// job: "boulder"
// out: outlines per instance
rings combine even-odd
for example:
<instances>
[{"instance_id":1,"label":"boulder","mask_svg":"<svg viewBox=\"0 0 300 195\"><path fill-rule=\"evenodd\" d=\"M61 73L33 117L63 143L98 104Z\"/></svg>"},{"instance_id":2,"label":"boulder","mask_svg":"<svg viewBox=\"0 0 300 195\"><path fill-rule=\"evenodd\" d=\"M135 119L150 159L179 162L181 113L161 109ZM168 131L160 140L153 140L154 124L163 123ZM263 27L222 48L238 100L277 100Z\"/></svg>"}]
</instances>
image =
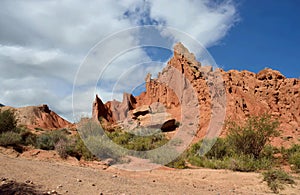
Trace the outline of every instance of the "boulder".
<instances>
[{"instance_id":1,"label":"boulder","mask_svg":"<svg viewBox=\"0 0 300 195\"><path fill-rule=\"evenodd\" d=\"M149 128L160 129L163 131L172 131L176 129L177 127L176 123L176 119L172 118L170 114L168 113L156 113L152 114L149 114L138 116L139 126Z\"/></svg>"}]
</instances>

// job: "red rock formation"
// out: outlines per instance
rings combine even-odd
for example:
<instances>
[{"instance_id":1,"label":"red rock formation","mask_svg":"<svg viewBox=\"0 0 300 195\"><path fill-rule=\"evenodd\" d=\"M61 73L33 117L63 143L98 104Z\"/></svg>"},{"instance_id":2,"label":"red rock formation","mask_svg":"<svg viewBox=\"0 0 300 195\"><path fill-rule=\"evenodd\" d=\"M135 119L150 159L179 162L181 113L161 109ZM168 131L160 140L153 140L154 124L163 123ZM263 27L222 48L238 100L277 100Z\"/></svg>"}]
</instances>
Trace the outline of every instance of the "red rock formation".
<instances>
[{"instance_id":1,"label":"red rock formation","mask_svg":"<svg viewBox=\"0 0 300 195\"><path fill-rule=\"evenodd\" d=\"M18 120L18 125L24 125L28 127L29 129L40 128L47 130L54 129L56 129L69 128L73 126L72 124L61 117L54 112L50 110L48 106L46 105L42 105L40 106L30 106L18 108L14 108L6 106L1 108L2 109L10 109L14 111L16 116Z\"/></svg>"},{"instance_id":2,"label":"red rock formation","mask_svg":"<svg viewBox=\"0 0 300 195\"><path fill-rule=\"evenodd\" d=\"M135 108L136 100L134 96L130 94L124 92L123 97L123 101L121 102L115 100L111 101L106 102L108 103L103 104L103 103L97 94L92 108L92 115L93 119L97 120L104 119L108 122L113 123L126 119L129 111Z\"/></svg>"},{"instance_id":3,"label":"red rock formation","mask_svg":"<svg viewBox=\"0 0 300 195\"><path fill-rule=\"evenodd\" d=\"M213 131L219 127L214 122L216 118L212 120L212 116L221 118L225 117L218 113L218 110L226 109L226 117L237 121L244 121L248 116L266 113L271 114L274 118L278 118L281 123L280 128L282 132L281 138L274 141L280 144L299 142L300 132L300 83L299 79L290 79L283 76L280 72L270 69L264 69L257 74L247 71L239 71L233 70L226 72L220 69L213 70L211 66L203 66L195 60L195 56L191 53L179 42L174 48L174 55L156 79L152 79L149 73L146 78L146 91L135 98L128 94L124 95L124 99L122 103L114 101L104 104L101 102L93 105L93 116L99 118L99 113L112 123L127 117L126 113L134 108L146 105L151 107L157 102L163 106L165 110L169 113L177 120L181 121L182 115L194 115L193 111L186 110L182 107L182 103L192 99L192 95L184 100L182 94L186 94L187 86L191 85L197 97L197 103L193 102L194 107L199 106L199 128L197 132L198 140L206 134L208 129ZM212 107L217 108L213 114ZM171 86L184 86L176 88ZM185 80L180 77L180 75L184 76ZM227 132L222 132L223 136Z\"/></svg>"},{"instance_id":4,"label":"red rock formation","mask_svg":"<svg viewBox=\"0 0 300 195\"><path fill-rule=\"evenodd\" d=\"M290 79L283 76L280 72L270 69L264 69L257 74L246 71L239 72L234 70L226 72L223 72L223 78L226 84L227 100L227 116L235 120L243 120L250 115L257 115L263 113L270 113L274 118L278 118L281 124L279 129L282 131L281 139L278 138L274 141L281 144L297 142L300 135L300 98L299 94L300 90L300 84L299 79Z\"/></svg>"},{"instance_id":5,"label":"red rock formation","mask_svg":"<svg viewBox=\"0 0 300 195\"><path fill-rule=\"evenodd\" d=\"M274 140L282 145L288 137L290 143L297 142L300 135L300 83L299 79L289 79L284 77L280 72L270 69L266 69L261 71L257 74L247 71L240 71L233 70L226 72L220 69L214 70L208 66L203 66L195 60L194 55L190 53L181 43L175 45L173 58L168 62L167 66L158 77L158 79L151 79L151 74L146 77L146 92L142 93L139 97L136 97L138 105L149 105L155 102L159 102L165 105L169 112L172 113L179 119L181 114L180 102L176 96L176 94L165 85L158 82L162 74L171 66L175 68L185 76L192 84L197 95L200 109L200 127L197 136L202 137L207 133L207 129L214 124L210 124L212 100L210 92L210 81L209 77L213 77L218 71L224 82L224 89L220 89L220 91L213 94L213 97L219 96L226 92L226 115L226 119L232 119L238 121L242 121L251 115L257 115L265 113L271 114L274 118L278 118L281 123L280 128L282 131L281 139ZM223 136L227 132L222 132Z\"/></svg>"},{"instance_id":6,"label":"red rock formation","mask_svg":"<svg viewBox=\"0 0 300 195\"><path fill-rule=\"evenodd\" d=\"M110 105L104 105L101 99L100 99L97 94L94 103L93 101L92 112L92 118L95 120L99 120L100 122L103 118L104 119L111 122L115 122L115 121L112 116L112 111L111 113Z\"/></svg>"}]
</instances>

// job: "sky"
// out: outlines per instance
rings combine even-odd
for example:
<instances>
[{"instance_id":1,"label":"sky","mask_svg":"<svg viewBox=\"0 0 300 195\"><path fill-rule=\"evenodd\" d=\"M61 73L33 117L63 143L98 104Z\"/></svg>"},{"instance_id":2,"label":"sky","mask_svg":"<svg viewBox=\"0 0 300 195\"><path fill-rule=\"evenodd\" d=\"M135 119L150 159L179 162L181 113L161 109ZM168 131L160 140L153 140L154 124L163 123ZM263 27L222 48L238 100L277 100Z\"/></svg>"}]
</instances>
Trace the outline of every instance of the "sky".
<instances>
[{"instance_id":1,"label":"sky","mask_svg":"<svg viewBox=\"0 0 300 195\"><path fill-rule=\"evenodd\" d=\"M206 63L215 63L226 70L235 69L257 72L265 67L269 67L281 71L286 77L300 77L300 69L298 59L300 49L298 11L299 1L293 0L278 1L266 0L261 1L251 0L234 1L230 0L203 1L181 0L172 3L166 0L118 0L114 1L106 0L95 1L67 0L22 0L18 1L2 0L0 4L0 103L11 106L18 107L31 105L48 104L51 109L70 121L76 121L73 115L73 110L80 116L90 116L92 102L97 92L104 102L113 98L121 100L123 91L131 92L142 85L146 74L150 72L154 75L164 67L166 62L172 54L171 48L175 42L182 41L187 47ZM210 54L202 58L202 48L206 48ZM138 27L146 27L154 24L154 29L142 30ZM157 47L136 47L141 45L153 45ZM199 43L202 47L197 49L193 43Z\"/></svg>"},{"instance_id":2,"label":"sky","mask_svg":"<svg viewBox=\"0 0 300 195\"><path fill-rule=\"evenodd\" d=\"M298 10L300 5L300 1L294 0L286 0L282 1L278 0L242 0L236 7L238 11L240 20L220 42L220 43L208 49L219 65L224 67L225 70L233 69L242 70L248 70L256 73L267 67L278 70L287 77L292 78L300 78L300 65L299 61L300 55L300 14Z\"/></svg>"}]
</instances>

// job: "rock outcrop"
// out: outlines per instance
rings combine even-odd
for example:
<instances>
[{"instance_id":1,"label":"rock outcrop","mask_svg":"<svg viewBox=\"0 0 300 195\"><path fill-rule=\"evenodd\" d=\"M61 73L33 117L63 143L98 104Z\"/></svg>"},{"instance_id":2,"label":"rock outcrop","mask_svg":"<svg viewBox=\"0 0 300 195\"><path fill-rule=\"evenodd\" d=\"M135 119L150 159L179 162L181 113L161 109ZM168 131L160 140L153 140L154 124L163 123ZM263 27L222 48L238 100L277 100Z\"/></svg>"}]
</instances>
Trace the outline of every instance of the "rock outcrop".
<instances>
[{"instance_id":1,"label":"rock outcrop","mask_svg":"<svg viewBox=\"0 0 300 195\"><path fill-rule=\"evenodd\" d=\"M93 111L99 119L99 111L109 122L114 122L128 118L134 117L138 118L141 114L149 118L149 113L155 113L155 109L170 114L174 120L182 122L183 114L187 118L191 118L199 112L198 121L193 121L199 124L197 135L199 139L223 125L215 122L219 118L231 119L238 121L242 121L251 115L256 115L267 113L280 121L281 137L273 141L279 144L294 143L299 142L300 132L300 83L299 79L287 78L277 71L268 68L263 70L256 74L248 71L239 71L235 70L225 71L221 69L214 69L210 66L203 66L196 60L195 56L191 53L180 43L174 45L174 55L167 64L167 66L158 74L158 78L153 79L149 73L145 79L146 83L146 91L135 97L128 95L124 95L123 103L111 101L100 107L94 103ZM193 97L192 92L196 95L197 102L192 101ZM192 86L193 90L188 92L188 86ZM192 105L185 109L183 105ZM224 117L221 112L217 112L224 109ZM198 109L198 111L192 110L193 107ZM227 134L222 130L221 135ZM177 88L173 86L182 86ZM212 132L215 134L219 132Z\"/></svg>"},{"instance_id":2,"label":"rock outcrop","mask_svg":"<svg viewBox=\"0 0 300 195\"><path fill-rule=\"evenodd\" d=\"M232 70L227 72L223 72L223 79L226 84L227 104L226 110L227 116L234 120L242 120L251 115L256 115L264 113L270 113L274 118L278 118L281 124L280 129L282 132L281 139L275 139L276 142L283 144L285 142L290 143L297 142L300 135L300 83L299 79L289 78L284 77L280 72L270 69L265 69L256 74L248 71L240 71Z\"/></svg>"},{"instance_id":3,"label":"rock outcrop","mask_svg":"<svg viewBox=\"0 0 300 195\"><path fill-rule=\"evenodd\" d=\"M121 102L115 100L106 102L104 105L102 101L97 94L95 100L93 103L92 112L92 116L94 120L98 120L100 121L104 118L106 122L115 123L126 119L129 111L135 108L136 100L134 96L132 94L124 93L123 96L123 101Z\"/></svg>"},{"instance_id":4,"label":"rock outcrop","mask_svg":"<svg viewBox=\"0 0 300 195\"><path fill-rule=\"evenodd\" d=\"M115 121L112 116L112 111L107 107L109 106L104 105L104 104L100 98L99 98L97 94L94 103L93 101L92 114L92 118L95 120L99 120L100 122L103 118L104 119L111 122L115 122Z\"/></svg>"},{"instance_id":5,"label":"rock outcrop","mask_svg":"<svg viewBox=\"0 0 300 195\"><path fill-rule=\"evenodd\" d=\"M54 112L50 110L48 106L46 105L42 105L38 106L31 106L16 108L6 106L2 107L1 106L1 110L6 110L8 109L13 110L17 118L18 125L23 125L28 126L26 127L30 129L41 128L47 130L69 128L73 126L71 123L64 119Z\"/></svg>"}]
</instances>

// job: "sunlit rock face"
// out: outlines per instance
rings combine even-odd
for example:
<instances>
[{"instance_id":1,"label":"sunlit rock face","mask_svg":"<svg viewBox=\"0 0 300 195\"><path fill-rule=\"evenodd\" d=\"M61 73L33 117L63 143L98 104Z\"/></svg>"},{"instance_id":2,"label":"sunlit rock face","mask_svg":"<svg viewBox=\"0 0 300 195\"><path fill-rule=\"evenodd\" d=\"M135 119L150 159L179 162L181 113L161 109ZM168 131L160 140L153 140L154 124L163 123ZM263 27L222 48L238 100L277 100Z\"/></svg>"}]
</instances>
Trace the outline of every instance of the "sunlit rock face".
<instances>
[{"instance_id":1,"label":"sunlit rock face","mask_svg":"<svg viewBox=\"0 0 300 195\"><path fill-rule=\"evenodd\" d=\"M280 129L282 133L281 137L273 140L274 143L278 145L295 143L299 142L300 130L300 83L299 79L291 78L287 78L277 71L270 69L265 69L256 74L245 70L243 71L231 70L226 72L221 69L214 69L210 66L203 66L196 60L195 55L191 53L181 43L177 43L174 47L174 55L169 61L164 69L159 73L157 78L152 78L149 73L145 79L147 89L135 98L130 94L124 94L123 102L110 101L105 104L97 97L93 105L93 118L98 119L100 117L112 123L128 121L134 126L139 125L137 121L138 117L143 118L144 122L148 120L150 116L156 113L167 113L161 125L168 120L173 119L178 122L181 122L183 116L197 114L187 112L183 102L192 99L194 93L197 97L197 102L190 102L199 109L199 114L197 123L199 124L195 140L199 140L207 134L207 131L212 124L212 107L218 107L226 110L225 118L240 122L252 115L256 115L267 113L280 121ZM191 93L186 93L187 85L191 85L193 89ZM220 136L226 135L224 128ZM144 116L135 116L139 113L144 113ZM212 86L217 86L221 86L212 90ZM218 99L221 96L224 100ZM182 94L185 94L184 100Z\"/></svg>"}]
</instances>

